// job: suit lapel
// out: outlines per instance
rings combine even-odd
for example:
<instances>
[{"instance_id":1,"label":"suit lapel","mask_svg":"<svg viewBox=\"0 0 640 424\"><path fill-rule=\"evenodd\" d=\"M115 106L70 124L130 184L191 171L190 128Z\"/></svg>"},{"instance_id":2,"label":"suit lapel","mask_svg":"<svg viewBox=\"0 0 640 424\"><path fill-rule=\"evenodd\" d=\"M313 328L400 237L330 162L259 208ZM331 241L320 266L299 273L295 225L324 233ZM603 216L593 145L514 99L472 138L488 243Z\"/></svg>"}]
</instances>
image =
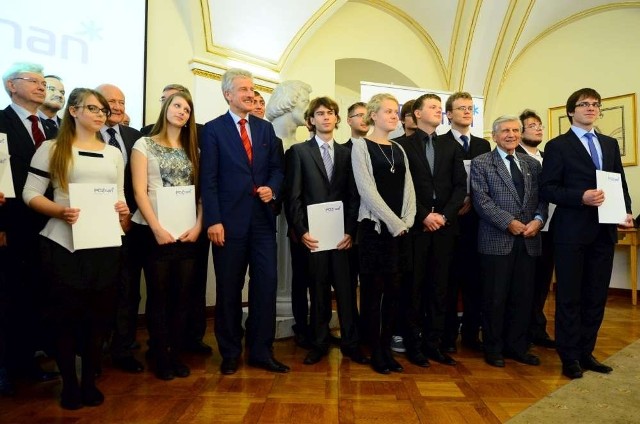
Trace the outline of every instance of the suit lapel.
<instances>
[{"instance_id":1,"label":"suit lapel","mask_svg":"<svg viewBox=\"0 0 640 424\"><path fill-rule=\"evenodd\" d=\"M513 182L513 180L510 173L507 169L505 164L500 155L497 148L493 152L493 159L494 165L497 169L497 173L519 204L523 204Z\"/></svg>"},{"instance_id":2,"label":"suit lapel","mask_svg":"<svg viewBox=\"0 0 640 424\"><path fill-rule=\"evenodd\" d=\"M614 161L615 149L611 148L612 147L611 143L606 142L603 135L599 133L597 133L598 140L600 144L602 153L602 170L612 170L614 166Z\"/></svg>"},{"instance_id":3,"label":"suit lapel","mask_svg":"<svg viewBox=\"0 0 640 424\"><path fill-rule=\"evenodd\" d=\"M418 154L418 156L426 169L428 174L433 178L433 174L431 168L426 157L425 145L423 139L416 133L413 137L412 144L414 148ZM435 156L435 148L434 149L434 158ZM435 142L434 145L435 146Z\"/></svg>"},{"instance_id":4,"label":"suit lapel","mask_svg":"<svg viewBox=\"0 0 640 424\"><path fill-rule=\"evenodd\" d=\"M14 134L18 134L19 144L19 149L27 153L31 156L35 153L35 145L29 133L23 124L20 118L10 105L4 109L7 118L7 125L11 126L13 130ZM14 140L11 144L15 146L17 140Z\"/></svg>"},{"instance_id":5,"label":"suit lapel","mask_svg":"<svg viewBox=\"0 0 640 424\"><path fill-rule=\"evenodd\" d=\"M578 156L589 166L595 170L595 166L590 155L578 137L573 131L574 130L569 129L565 136L566 140L569 144L576 152ZM604 159L603 162L604 165Z\"/></svg>"},{"instance_id":6,"label":"suit lapel","mask_svg":"<svg viewBox=\"0 0 640 424\"><path fill-rule=\"evenodd\" d=\"M524 190L524 195L523 204L527 204L529 199L531 195L532 187L532 177L531 175L532 171L529 167L529 165L526 160L522 156L528 153L524 153L519 155L518 159L520 164L521 171L523 175L525 185ZM515 154L518 155L518 153Z\"/></svg>"}]
</instances>

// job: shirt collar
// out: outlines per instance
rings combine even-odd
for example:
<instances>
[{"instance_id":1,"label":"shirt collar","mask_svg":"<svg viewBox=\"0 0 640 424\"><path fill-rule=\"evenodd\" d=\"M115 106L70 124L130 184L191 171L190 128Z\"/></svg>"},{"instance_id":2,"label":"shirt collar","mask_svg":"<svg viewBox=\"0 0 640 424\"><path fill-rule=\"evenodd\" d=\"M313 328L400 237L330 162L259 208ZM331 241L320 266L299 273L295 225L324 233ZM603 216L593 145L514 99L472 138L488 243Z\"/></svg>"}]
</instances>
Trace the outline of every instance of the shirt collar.
<instances>
[{"instance_id":1,"label":"shirt collar","mask_svg":"<svg viewBox=\"0 0 640 424\"><path fill-rule=\"evenodd\" d=\"M242 118L239 116L235 114L229 109L229 113L233 120L236 126L239 125L238 123ZM246 118L243 119L246 119L247 123L249 123L249 115L248 113Z\"/></svg>"},{"instance_id":2,"label":"shirt collar","mask_svg":"<svg viewBox=\"0 0 640 424\"><path fill-rule=\"evenodd\" d=\"M315 134L314 138L319 148L322 148L322 145L326 143L316 135ZM333 150L334 145L333 147L334 140L333 139L328 142L330 150Z\"/></svg>"},{"instance_id":3,"label":"shirt collar","mask_svg":"<svg viewBox=\"0 0 640 424\"><path fill-rule=\"evenodd\" d=\"M20 106L15 103L11 103L11 106L22 121L27 120L29 116L33 115L33 114L21 106Z\"/></svg>"},{"instance_id":4,"label":"shirt collar","mask_svg":"<svg viewBox=\"0 0 640 424\"><path fill-rule=\"evenodd\" d=\"M572 125L571 128L572 130L576 135L579 139L582 139L586 133L592 133L597 140L597 136L594 131L593 128L589 131L587 131L582 128Z\"/></svg>"},{"instance_id":5,"label":"shirt collar","mask_svg":"<svg viewBox=\"0 0 640 424\"><path fill-rule=\"evenodd\" d=\"M469 143L471 139L471 135L470 132L466 134L464 134L459 131L455 129L451 128L452 133L457 141L462 142L462 141L460 138L461 135L465 135L468 137Z\"/></svg>"}]
</instances>

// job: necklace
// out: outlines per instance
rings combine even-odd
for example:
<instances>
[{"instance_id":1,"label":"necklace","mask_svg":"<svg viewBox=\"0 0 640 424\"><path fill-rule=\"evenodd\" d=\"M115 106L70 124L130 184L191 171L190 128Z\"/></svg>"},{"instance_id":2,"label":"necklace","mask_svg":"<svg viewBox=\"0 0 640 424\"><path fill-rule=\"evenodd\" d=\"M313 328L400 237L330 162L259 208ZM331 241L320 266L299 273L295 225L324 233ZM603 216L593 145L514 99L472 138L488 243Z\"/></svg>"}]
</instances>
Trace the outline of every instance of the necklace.
<instances>
[{"instance_id":1,"label":"necklace","mask_svg":"<svg viewBox=\"0 0 640 424\"><path fill-rule=\"evenodd\" d=\"M391 160L389 160L388 156L385 154L380 144L376 143L380 149L380 150L387 161L390 165L390 171L391 173L395 173L395 163L393 151L393 143L390 144L391 150Z\"/></svg>"}]
</instances>

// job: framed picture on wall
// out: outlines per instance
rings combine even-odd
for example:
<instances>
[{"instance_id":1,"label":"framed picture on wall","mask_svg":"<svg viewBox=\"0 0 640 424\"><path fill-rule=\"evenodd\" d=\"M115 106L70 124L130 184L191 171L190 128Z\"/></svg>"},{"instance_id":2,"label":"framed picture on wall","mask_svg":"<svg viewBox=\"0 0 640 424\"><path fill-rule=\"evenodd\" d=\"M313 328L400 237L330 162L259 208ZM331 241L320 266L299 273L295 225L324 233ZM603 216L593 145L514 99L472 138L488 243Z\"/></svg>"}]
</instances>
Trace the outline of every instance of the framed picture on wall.
<instances>
[{"instance_id":1,"label":"framed picture on wall","mask_svg":"<svg viewBox=\"0 0 640 424\"><path fill-rule=\"evenodd\" d=\"M636 97L635 93L631 93L602 99L601 116L595 123L595 129L596 131L614 138L618 141L623 166L632 166L637 165L637 130ZM565 105L554 107L549 109L549 139L553 138L568 131L571 125L567 116Z\"/></svg>"}]
</instances>

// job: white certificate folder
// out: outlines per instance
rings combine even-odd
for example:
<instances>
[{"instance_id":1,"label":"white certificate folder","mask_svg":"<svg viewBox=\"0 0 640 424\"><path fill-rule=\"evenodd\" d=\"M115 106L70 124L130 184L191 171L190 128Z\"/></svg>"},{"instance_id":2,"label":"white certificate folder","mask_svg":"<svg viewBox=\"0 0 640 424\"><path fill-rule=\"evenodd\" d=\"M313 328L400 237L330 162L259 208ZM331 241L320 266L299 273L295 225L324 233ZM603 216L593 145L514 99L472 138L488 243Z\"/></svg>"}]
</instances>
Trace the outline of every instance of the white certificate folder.
<instances>
[{"instance_id":1,"label":"white certificate folder","mask_svg":"<svg viewBox=\"0 0 640 424\"><path fill-rule=\"evenodd\" d=\"M336 249L338 245L345 235L344 230L344 207L342 201L315 204L307 206L307 211L309 228L309 232L312 238L318 240L318 248L311 253Z\"/></svg>"},{"instance_id":2,"label":"white certificate folder","mask_svg":"<svg viewBox=\"0 0 640 424\"><path fill-rule=\"evenodd\" d=\"M75 250L95 248L121 246L121 229L118 214L114 208L118 200L117 186L113 184L103 184L71 183L69 187L69 195L70 207L80 209L78 220L72 226L73 245Z\"/></svg>"},{"instance_id":3,"label":"white certificate folder","mask_svg":"<svg viewBox=\"0 0 640 424\"><path fill-rule=\"evenodd\" d=\"M620 224L625 222L627 214L622 185L622 178L620 173L616 173L596 170L596 176L597 188L603 191L605 199L603 203L598 208L599 223L604 224Z\"/></svg>"},{"instance_id":4,"label":"white certificate folder","mask_svg":"<svg viewBox=\"0 0 640 424\"><path fill-rule=\"evenodd\" d=\"M160 225L176 239L188 230L194 227L196 223L196 211L195 188L194 184L189 186L162 187L157 189L156 193L158 218Z\"/></svg>"}]
</instances>

